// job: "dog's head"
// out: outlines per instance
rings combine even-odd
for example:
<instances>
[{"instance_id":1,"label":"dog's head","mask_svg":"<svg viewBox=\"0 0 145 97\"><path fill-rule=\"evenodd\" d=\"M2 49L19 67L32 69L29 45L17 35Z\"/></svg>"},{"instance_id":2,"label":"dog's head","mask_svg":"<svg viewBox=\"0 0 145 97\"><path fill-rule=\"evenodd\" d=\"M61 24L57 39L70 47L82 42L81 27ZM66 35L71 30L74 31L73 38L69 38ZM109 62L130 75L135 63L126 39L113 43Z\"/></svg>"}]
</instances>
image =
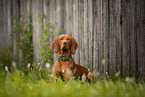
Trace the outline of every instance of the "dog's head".
<instances>
[{"instance_id":1,"label":"dog's head","mask_svg":"<svg viewBox=\"0 0 145 97\"><path fill-rule=\"evenodd\" d=\"M58 53L59 51L59 54L71 54L69 53L74 54L75 54L76 49L77 51L78 45L75 39L69 35L65 34L61 34L63 35L58 36L52 43L51 45L55 53Z\"/></svg>"}]
</instances>

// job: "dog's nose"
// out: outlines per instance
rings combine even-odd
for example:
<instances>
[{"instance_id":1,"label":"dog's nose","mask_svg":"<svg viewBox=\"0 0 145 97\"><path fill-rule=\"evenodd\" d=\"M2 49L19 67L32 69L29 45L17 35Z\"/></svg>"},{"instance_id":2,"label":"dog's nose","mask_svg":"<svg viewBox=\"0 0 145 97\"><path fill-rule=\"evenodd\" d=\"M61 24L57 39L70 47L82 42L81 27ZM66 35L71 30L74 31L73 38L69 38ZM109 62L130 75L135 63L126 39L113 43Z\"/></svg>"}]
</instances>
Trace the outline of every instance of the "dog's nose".
<instances>
[{"instance_id":1,"label":"dog's nose","mask_svg":"<svg viewBox=\"0 0 145 97\"><path fill-rule=\"evenodd\" d=\"M64 45L68 44L66 43L68 42L63 42Z\"/></svg>"},{"instance_id":2,"label":"dog's nose","mask_svg":"<svg viewBox=\"0 0 145 97\"><path fill-rule=\"evenodd\" d=\"M66 45L67 43L66 39L65 41L64 39L63 44Z\"/></svg>"}]
</instances>

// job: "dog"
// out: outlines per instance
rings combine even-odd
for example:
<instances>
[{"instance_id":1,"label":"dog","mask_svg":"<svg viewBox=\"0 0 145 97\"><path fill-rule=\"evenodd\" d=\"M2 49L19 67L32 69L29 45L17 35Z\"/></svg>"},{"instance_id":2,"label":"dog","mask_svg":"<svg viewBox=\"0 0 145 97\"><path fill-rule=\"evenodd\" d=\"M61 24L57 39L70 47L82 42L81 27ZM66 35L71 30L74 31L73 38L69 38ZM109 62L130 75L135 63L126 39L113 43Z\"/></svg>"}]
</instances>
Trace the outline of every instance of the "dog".
<instances>
[{"instance_id":1,"label":"dog","mask_svg":"<svg viewBox=\"0 0 145 97\"><path fill-rule=\"evenodd\" d=\"M95 78L94 74L87 69L87 68L80 65L76 64L73 58L72 59L72 55L74 55L76 50L77 50L78 46L78 44L76 40L72 37L71 36L66 34L63 34L59 36L52 42L51 46L56 54L59 53L58 56L58 58L55 63L52 71L52 75L51 80L57 79L59 77L63 80L69 80L70 78L79 79L81 80L83 75L85 75L85 79L89 82L93 82Z\"/></svg>"}]
</instances>

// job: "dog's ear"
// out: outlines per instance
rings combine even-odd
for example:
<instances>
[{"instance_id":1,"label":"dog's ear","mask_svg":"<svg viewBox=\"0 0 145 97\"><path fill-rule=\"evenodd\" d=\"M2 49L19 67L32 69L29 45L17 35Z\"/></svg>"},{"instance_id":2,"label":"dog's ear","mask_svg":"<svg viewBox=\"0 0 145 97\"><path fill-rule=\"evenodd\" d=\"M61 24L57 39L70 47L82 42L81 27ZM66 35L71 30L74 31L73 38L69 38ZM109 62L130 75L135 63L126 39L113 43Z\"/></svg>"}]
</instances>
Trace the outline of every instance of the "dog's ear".
<instances>
[{"instance_id":1,"label":"dog's ear","mask_svg":"<svg viewBox=\"0 0 145 97\"><path fill-rule=\"evenodd\" d=\"M74 56L76 49L77 51L78 45L77 41L73 38L72 39L72 43L71 48L71 52Z\"/></svg>"},{"instance_id":2,"label":"dog's ear","mask_svg":"<svg viewBox=\"0 0 145 97\"><path fill-rule=\"evenodd\" d=\"M58 36L51 44L51 46L56 54L57 53L58 53L60 49L60 48L58 40Z\"/></svg>"}]
</instances>

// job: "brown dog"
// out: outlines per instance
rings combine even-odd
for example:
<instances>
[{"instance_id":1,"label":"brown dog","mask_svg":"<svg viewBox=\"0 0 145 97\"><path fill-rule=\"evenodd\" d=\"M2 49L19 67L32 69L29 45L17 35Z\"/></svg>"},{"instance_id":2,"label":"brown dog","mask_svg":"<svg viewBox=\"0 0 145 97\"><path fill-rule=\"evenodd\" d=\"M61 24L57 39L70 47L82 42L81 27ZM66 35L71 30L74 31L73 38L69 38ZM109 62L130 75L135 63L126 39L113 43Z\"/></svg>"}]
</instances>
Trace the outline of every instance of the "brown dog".
<instances>
[{"instance_id":1,"label":"brown dog","mask_svg":"<svg viewBox=\"0 0 145 97\"><path fill-rule=\"evenodd\" d=\"M90 82L94 81L95 76L94 75L93 73L92 73L86 68L80 65L76 64L71 56L72 53L74 56L76 49L77 51L78 45L75 39L69 35L65 34L62 35L58 36L52 43L51 45L55 53L58 53L59 51L59 56L57 60L54 65L52 72L52 76L51 80L52 80L59 77L60 76L62 80L64 79L68 80L73 77L73 78L77 79L79 78L81 79L83 75L85 75L88 82L92 81Z\"/></svg>"}]
</instances>

